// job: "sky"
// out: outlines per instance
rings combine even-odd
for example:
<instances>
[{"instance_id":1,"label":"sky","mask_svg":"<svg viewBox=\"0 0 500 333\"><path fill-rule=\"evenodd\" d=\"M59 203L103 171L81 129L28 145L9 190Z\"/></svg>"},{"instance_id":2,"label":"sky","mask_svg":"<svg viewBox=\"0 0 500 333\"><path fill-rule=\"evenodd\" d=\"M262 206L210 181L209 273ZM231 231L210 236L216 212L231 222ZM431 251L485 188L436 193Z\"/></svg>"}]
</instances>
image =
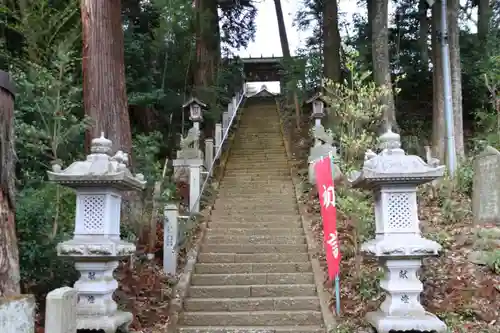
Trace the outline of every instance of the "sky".
<instances>
[{"instance_id":1,"label":"sky","mask_svg":"<svg viewBox=\"0 0 500 333\"><path fill-rule=\"evenodd\" d=\"M241 57L261 57L282 56L281 47L278 30L278 26L274 4L274 0L256 0L255 2L258 11L256 19L256 32L255 41L251 42L248 47L236 53ZM300 31L292 25L297 12L301 9L301 0L281 0L284 18L290 49L293 55L300 46L302 46L305 40L311 33L310 31ZM366 14L365 8L358 8L355 0L340 0L339 5L339 12L345 14L346 21L351 21L351 17L356 13L361 14ZM274 92L279 92L279 83L265 83L268 89ZM253 87L260 87L264 82L257 82L250 85ZM341 36L346 32L341 31Z\"/></svg>"},{"instance_id":2,"label":"sky","mask_svg":"<svg viewBox=\"0 0 500 333\"><path fill-rule=\"evenodd\" d=\"M274 0L257 0L255 1L258 12L256 19L256 26L257 28L255 41L250 44L247 49L240 50L238 53L241 57L246 57L250 56L254 57L267 56L282 56L275 9L274 4ZM287 35L291 52L294 53L301 44L310 33L299 31L292 24L297 12L300 10L301 0L281 0ZM339 7L339 11L346 13L346 19L349 19L355 13L361 13L365 12L364 8L358 8L355 0L340 0Z\"/></svg>"}]
</instances>

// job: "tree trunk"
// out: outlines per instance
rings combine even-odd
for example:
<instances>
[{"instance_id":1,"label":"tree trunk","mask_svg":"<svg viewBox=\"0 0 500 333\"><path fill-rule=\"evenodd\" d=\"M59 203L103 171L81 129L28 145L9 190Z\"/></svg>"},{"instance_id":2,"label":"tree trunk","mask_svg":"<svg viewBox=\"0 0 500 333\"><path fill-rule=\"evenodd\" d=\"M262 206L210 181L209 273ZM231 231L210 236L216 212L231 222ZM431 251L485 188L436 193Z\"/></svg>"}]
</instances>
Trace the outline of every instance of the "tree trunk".
<instances>
[{"instance_id":1,"label":"tree trunk","mask_svg":"<svg viewBox=\"0 0 500 333\"><path fill-rule=\"evenodd\" d=\"M443 73L442 60L442 55L439 38L439 35L441 31L440 25L441 9L440 0L438 0L432 7L432 58L433 64L433 112L432 135L432 141L433 157L438 158L444 164L445 152L445 128L444 105Z\"/></svg>"},{"instance_id":2,"label":"tree trunk","mask_svg":"<svg viewBox=\"0 0 500 333\"><path fill-rule=\"evenodd\" d=\"M457 158L461 158L465 156L464 143L463 118L462 89L461 64L459 38L460 36L459 21L460 0L448 0L448 8L449 35L450 57L451 76L452 88L453 115L454 123L454 133Z\"/></svg>"},{"instance_id":3,"label":"tree trunk","mask_svg":"<svg viewBox=\"0 0 500 333\"><path fill-rule=\"evenodd\" d=\"M341 41L338 25L338 11L337 0L325 0L323 7L323 35L324 47L323 51L324 63L324 77L337 82L341 82L341 59L340 55Z\"/></svg>"},{"instance_id":4,"label":"tree trunk","mask_svg":"<svg viewBox=\"0 0 500 333\"><path fill-rule=\"evenodd\" d=\"M274 0L275 7L279 33L281 46L284 60L287 65L291 65L291 60L292 60L287 37L286 28L284 23L284 19L281 4L281 0ZM296 127L300 129L300 123L301 113L297 94L295 86L292 94L289 91L287 94L287 105L289 105L292 96L294 102L296 113ZM292 81L296 84L298 78L291 77L291 73L287 73L289 79L285 81L288 82ZM281 90L286 90L285 88Z\"/></svg>"},{"instance_id":5,"label":"tree trunk","mask_svg":"<svg viewBox=\"0 0 500 333\"><path fill-rule=\"evenodd\" d=\"M20 294L20 273L18 247L15 224L14 204L15 200L15 168L14 131L14 111L13 88L8 73L0 70L0 181L0 297L14 296Z\"/></svg>"},{"instance_id":6,"label":"tree trunk","mask_svg":"<svg viewBox=\"0 0 500 333\"><path fill-rule=\"evenodd\" d=\"M393 129L397 129L394 100L392 88L388 41L388 0L373 0L372 45L372 51L374 79L378 86L385 86L390 92L384 97L382 103L386 106L385 111L383 116L385 123L391 125Z\"/></svg>"},{"instance_id":7,"label":"tree trunk","mask_svg":"<svg viewBox=\"0 0 500 333\"><path fill-rule=\"evenodd\" d=\"M368 20L366 30L366 35L368 39L367 48L367 52L368 52L366 61L367 61L369 67L367 68L372 68L373 53L372 50L373 49L372 44L372 30L374 15L374 0L366 0L367 2L367 18Z\"/></svg>"},{"instance_id":8,"label":"tree trunk","mask_svg":"<svg viewBox=\"0 0 500 333\"><path fill-rule=\"evenodd\" d=\"M488 36L491 18L493 13L491 4L489 0L478 0L478 37L483 47L485 46Z\"/></svg>"},{"instance_id":9,"label":"tree trunk","mask_svg":"<svg viewBox=\"0 0 500 333\"><path fill-rule=\"evenodd\" d=\"M428 70L429 60L428 41L429 21L427 15L427 0L420 0L419 5L419 35L420 53L420 57L422 64L422 68L426 71Z\"/></svg>"},{"instance_id":10,"label":"tree trunk","mask_svg":"<svg viewBox=\"0 0 500 333\"><path fill-rule=\"evenodd\" d=\"M132 146L131 132L126 91L124 59L124 40L121 16L121 0L81 0L81 11L83 35L83 89L85 112L93 121L91 129L87 134L87 147L90 147L90 140L104 132L105 136L113 142L113 151L122 150L131 154Z\"/></svg>"},{"instance_id":11,"label":"tree trunk","mask_svg":"<svg viewBox=\"0 0 500 333\"><path fill-rule=\"evenodd\" d=\"M279 33L281 46L282 50L283 56L285 60L289 60L291 57L288 40L287 38L286 27L285 28L283 13L280 0L274 0L275 7Z\"/></svg>"},{"instance_id":12,"label":"tree trunk","mask_svg":"<svg viewBox=\"0 0 500 333\"><path fill-rule=\"evenodd\" d=\"M213 0L195 0L196 18L196 68L194 78L194 83L197 88L204 90L210 87L214 84L217 72L217 67L219 58L220 42L218 20L217 3ZM198 97L203 99L203 95Z\"/></svg>"}]
</instances>

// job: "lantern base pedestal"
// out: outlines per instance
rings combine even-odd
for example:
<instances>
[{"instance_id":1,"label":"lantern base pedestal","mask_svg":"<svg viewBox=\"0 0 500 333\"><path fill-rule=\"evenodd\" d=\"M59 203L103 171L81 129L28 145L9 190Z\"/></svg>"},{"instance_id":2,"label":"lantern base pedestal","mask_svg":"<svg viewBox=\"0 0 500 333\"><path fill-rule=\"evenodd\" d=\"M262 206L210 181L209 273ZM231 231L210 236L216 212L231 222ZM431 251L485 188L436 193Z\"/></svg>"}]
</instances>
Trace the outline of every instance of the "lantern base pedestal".
<instances>
[{"instance_id":1,"label":"lantern base pedestal","mask_svg":"<svg viewBox=\"0 0 500 333\"><path fill-rule=\"evenodd\" d=\"M133 313L118 311L113 314L108 316L77 316L77 330L95 330L97 331L102 330L106 333L116 333L117 329L121 332L129 332L129 327L133 320Z\"/></svg>"},{"instance_id":2,"label":"lantern base pedestal","mask_svg":"<svg viewBox=\"0 0 500 333\"><path fill-rule=\"evenodd\" d=\"M366 313L366 319L375 329L379 333L388 333L394 331L408 331L431 332L443 333L447 331L447 326L438 318L434 314L427 312L415 315L410 313L406 314L402 314L399 316L392 316L380 311Z\"/></svg>"}]
</instances>

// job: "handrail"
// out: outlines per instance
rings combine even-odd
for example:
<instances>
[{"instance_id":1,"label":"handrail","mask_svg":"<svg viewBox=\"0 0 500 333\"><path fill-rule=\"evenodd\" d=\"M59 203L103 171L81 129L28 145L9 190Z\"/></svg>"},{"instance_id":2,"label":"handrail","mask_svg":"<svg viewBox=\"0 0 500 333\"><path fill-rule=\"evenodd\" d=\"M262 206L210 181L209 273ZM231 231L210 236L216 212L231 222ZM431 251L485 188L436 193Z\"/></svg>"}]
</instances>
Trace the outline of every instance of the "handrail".
<instances>
[{"instance_id":1,"label":"handrail","mask_svg":"<svg viewBox=\"0 0 500 333\"><path fill-rule=\"evenodd\" d=\"M229 133L237 114L243 100L246 96L245 89L245 84L244 82L242 89L239 91L240 97L230 118L224 132L220 143L216 150L215 154L208 171L206 172L206 176L204 181L200 189L199 195L195 202L189 204L189 208L197 205L201 199L202 196L209 179L212 175L216 162L220 156L224 142L228 139ZM179 219L185 219L190 220L198 213L190 212L188 216L178 216ZM178 238L178 242L182 239ZM181 244L177 244L178 247ZM184 241L184 239L181 240Z\"/></svg>"}]
</instances>

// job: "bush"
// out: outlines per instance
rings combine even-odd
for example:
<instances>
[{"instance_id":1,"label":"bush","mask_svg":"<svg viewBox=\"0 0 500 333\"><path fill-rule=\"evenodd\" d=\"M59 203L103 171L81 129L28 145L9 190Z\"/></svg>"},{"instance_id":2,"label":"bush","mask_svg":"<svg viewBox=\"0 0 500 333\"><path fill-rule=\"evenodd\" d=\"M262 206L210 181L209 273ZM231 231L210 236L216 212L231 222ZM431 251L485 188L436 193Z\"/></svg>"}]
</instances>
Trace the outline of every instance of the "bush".
<instances>
[{"instance_id":1,"label":"bush","mask_svg":"<svg viewBox=\"0 0 500 333\"><path fill-rule=\"evenodd\" d=\"M72 238L75 212L75 195L72 190L50 183L45 183L38 188L25 188L18 195L17 202L16 221L19 244L21 275L23 289L40 296L53 289L66 285L72 285L77 276L71 259L58 257L56 249L57 243ZM54 217L58 215L58 225L57 232L53 234ZM59 206L56 203L56 199L58 187L61 192ZM55 212L59 208L59 213Z\"/></svg>"}]
</instances>

